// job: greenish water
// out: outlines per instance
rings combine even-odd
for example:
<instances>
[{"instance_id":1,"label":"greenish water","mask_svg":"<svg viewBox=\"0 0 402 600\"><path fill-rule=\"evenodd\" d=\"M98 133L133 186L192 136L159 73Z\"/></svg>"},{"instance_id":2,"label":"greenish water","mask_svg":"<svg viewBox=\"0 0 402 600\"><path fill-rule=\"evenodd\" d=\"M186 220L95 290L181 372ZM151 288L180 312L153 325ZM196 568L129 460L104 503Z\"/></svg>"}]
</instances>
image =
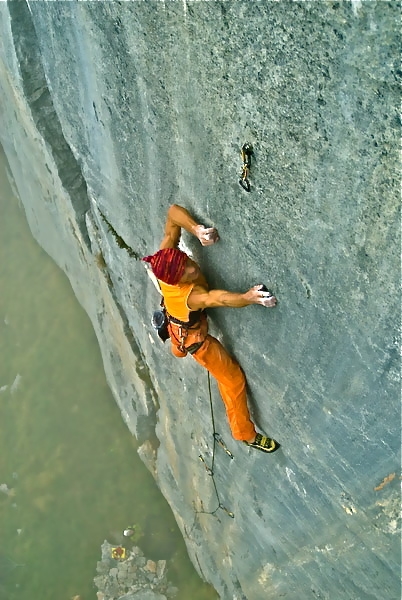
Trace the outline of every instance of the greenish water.
<instances>
[{"instance_id":1,"label":"greenish water","mask_svg":"<svg viewBox=\"0 0 402 600\"><path fill-rule=\"evenodd\" d=\"M0 359L0 600L67 600L78 594L82 600L97 599L92 581L104 538L113 543L122 542L122 530L131 523L138 523L145 532L139 544L149 559L168 559L169 577L179 589L177 600L215 600L216 592L200 580L187 556L185 546L169 507L136 452L136 442L124 424L105 379L100 353L90 321L78 303L65 276L32 238L24 214L7 181L4 155L0 152Z\"/></svg>"}]
</instances>

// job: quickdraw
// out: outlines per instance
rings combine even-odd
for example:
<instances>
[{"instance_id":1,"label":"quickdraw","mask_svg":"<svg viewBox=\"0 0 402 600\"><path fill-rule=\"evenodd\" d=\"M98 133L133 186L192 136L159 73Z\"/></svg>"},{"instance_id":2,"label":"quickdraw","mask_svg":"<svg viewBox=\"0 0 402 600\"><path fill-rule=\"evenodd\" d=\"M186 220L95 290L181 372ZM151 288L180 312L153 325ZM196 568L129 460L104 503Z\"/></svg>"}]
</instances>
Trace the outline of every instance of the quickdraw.
<instances>
[{"instance_id":1,"label":"quickdraw","mask_svg":"<svg viewBox=\"0 0 402 600\"><path fill-rule=\"evenodd\" d=\"M251 157L253 154L253 145L247 142L241 147L241 154L243 162L241 177L239 181L240 186L247 192L250 192L251 188L248 178L251 165Z\"/></svg>"},{"instance_id":2,"label":"quickdraw","mask_svg":"<svg viewBox=\"0 0 402 600\"><path fill-rule=\"evenodd\" d=\"M205 468L208 474L208 475L212 477L214 474L211 468L207 465L205 460L201 454L200 453L199 458L204 465Z\"/></svg>"},{"instance_id":3,"label":"quickdraw","mask_svg":"<svg viewBox=\"0 0 402 600\"><path fill-rule=\"evenodd\" d=\"M233 512L228 510L224 505L220 504L219 503L219 508L223 510L227 515L233 519L235 518L235 516Z\"/></svg>"},{"instance_id":4,"label":"quickdraw","mask_svg":"<svg viewBox=\"0 0 402 600\"><path fill-rule=\"evenodd\" d=\"M230 450L228 449L219 433L215 432L213 435L216 441L223 449L230 458L233 459L234 457Z\"/></svg>"},{"instance_id":5,"label":"quickdraw","mask_svg":"<svg viewBox=\"0 0 402 600\"><path fill-rule=\"evenodd\" d=\"M179 350L184 353L186 352L185 343L185 341L188 335L188 329L183 327L184 326L180 326L179 331L179 337L180 341Z\"/></svg>"}]
</instances>

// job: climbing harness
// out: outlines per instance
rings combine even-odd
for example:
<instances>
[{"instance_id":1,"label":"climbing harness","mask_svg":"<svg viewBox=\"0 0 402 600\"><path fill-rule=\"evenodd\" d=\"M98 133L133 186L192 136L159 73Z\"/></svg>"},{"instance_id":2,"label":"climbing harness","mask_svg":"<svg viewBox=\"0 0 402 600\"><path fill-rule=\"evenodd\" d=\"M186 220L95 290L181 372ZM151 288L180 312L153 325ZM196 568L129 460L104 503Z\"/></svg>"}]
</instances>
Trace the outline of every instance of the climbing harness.
<instances>
[{"instance_id":1,"label":"climbing harness","mask_svg":"<svg viewBox=\"0 0 402 600\"><path fill-rule=\"evenodd\" d=\"M253 154L253 145L247 142L241 147L241 154L243 162L241 177L239 181L240 186L247 192L250 192L251 188L249 180L248 181L249 172L251 165L251 157Z\"/></svg>"},{"instance_id":2,"label":"climbing harness","mask_svg":"<svg viewBox=\"0 0 402 600\"><path fill-rule=\"evenodd\" d=\"M191 344L190 346L185 346L185 342L187 338L189 331L189 327L180 326L179 331L179 337L180 343L178 349L184 354L188 353L192 355L202 346L205 340Z\"/></svg>"},{"instance_id":3,"label":"climbing harness","mask_svg":"<svg viewBox=\"0 0 402 600\"><path fill-rule=\"evenodd\" d=\"M170 327L170 333L171 339L174 339L177 343L177 347L180 353L184 356L188 353L192 355L202 346L206 338L203 339L188 346L185 345L187 338L192 331L192 330L197 331L197 328L201 327L202 310L190 312L190 318L188 322L184 322L171 316L167 312L167 318L170 323L172 323L178 327L176 335Z\"/></svg>"},{"instance_id":4,"label":"climbing harness","mask_svg":"<svg viewBox=\"0 0 402 600\"><path fill-rule=\"evenodd\" d=\"M178 343L178 348L183 355L189 354L193 354L201 347L205 340L190 345L186 347L185 342L191 329L195 329L200 323L202 311L200 310L191 312L189 322L183 322L171 316L167 311L162 297L160 304L160 309L153 312L151 320L151 325L156 331L160 339L164 342L172 336ZM170 335L168 327L169 323L173 323L178 326L178 338L172 331Z\"/></svg>"},{"instance_id":5,"label":"climbing harness","mask_svg":"<svg viewBox=\"0 0 402 600\"><path fill-rule=\"evenodd\" d=\"M216 444L219 444L230 458L235 458L225 444L219 433L216 432L212 398L211 383L210 374L208 371L208 387L211 416L213 431L213 439L212 462L211 467L208 466L204 458L200 453L199 458L201 462L202 462L209 476L211 477L218 503L217 509L210 511L201 510L195 512L197 513L214 515L219 509L223 510L229 517L234 518L234 513L229 510L222 504L215 479L214 474L215 456Z\"/></svg>"}]
</instances>

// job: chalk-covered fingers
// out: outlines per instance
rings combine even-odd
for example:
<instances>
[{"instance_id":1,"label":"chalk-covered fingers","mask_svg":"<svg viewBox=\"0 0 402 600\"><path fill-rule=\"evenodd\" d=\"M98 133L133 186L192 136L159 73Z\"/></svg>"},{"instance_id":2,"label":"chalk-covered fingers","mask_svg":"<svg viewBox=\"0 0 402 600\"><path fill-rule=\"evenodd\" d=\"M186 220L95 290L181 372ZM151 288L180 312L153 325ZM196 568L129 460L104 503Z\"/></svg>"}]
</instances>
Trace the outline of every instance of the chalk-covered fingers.
<instances>
[{"instance_id":1,"label":"chalk-covered fingers","mask_svg":"<svg viewBox=\"0 0 402 600\"><path fill-rule=\"evenodd\" d=\"M276 297L272 295L272 293L268 291L264 291L262 284L255 286L248 291L247 294L249 298L252 303L259 304L265 307L275 307L277 302Z\"/></svg>"},{"instance_id":2,"label":"chalk-covered fingers","mask_svg":"<svg viewBox=\"0 0 402 600\"><path fill-rule=\"evenodd\" d=\"M208 246L212 245L218 241L219 241L219 235L217 229L213 227L207 228L202 225L199 225L194 228L194 233L195 235L203 246Z\"/></svg>"}]
</instances>

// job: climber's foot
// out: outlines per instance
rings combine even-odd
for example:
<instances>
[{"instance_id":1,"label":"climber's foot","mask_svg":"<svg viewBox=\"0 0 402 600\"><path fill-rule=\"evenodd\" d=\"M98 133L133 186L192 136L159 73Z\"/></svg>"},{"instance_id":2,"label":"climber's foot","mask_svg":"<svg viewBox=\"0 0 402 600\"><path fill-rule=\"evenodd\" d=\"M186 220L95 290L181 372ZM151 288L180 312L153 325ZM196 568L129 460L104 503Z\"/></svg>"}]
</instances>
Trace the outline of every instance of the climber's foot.
<instances>
[{"instance_id":1,"label":"climber's foot","mask_svg":"<svg viewBox=\"0 0 402 600\"><path fill-rule=\"evenodd\" d=\"M260 434L256 434L255 438L253 442L249 442L245 441L245 443L250 447L255 448L267 453L272 453L279 449L280 445L276 440Z\"/></svg>"}]
</instances>

